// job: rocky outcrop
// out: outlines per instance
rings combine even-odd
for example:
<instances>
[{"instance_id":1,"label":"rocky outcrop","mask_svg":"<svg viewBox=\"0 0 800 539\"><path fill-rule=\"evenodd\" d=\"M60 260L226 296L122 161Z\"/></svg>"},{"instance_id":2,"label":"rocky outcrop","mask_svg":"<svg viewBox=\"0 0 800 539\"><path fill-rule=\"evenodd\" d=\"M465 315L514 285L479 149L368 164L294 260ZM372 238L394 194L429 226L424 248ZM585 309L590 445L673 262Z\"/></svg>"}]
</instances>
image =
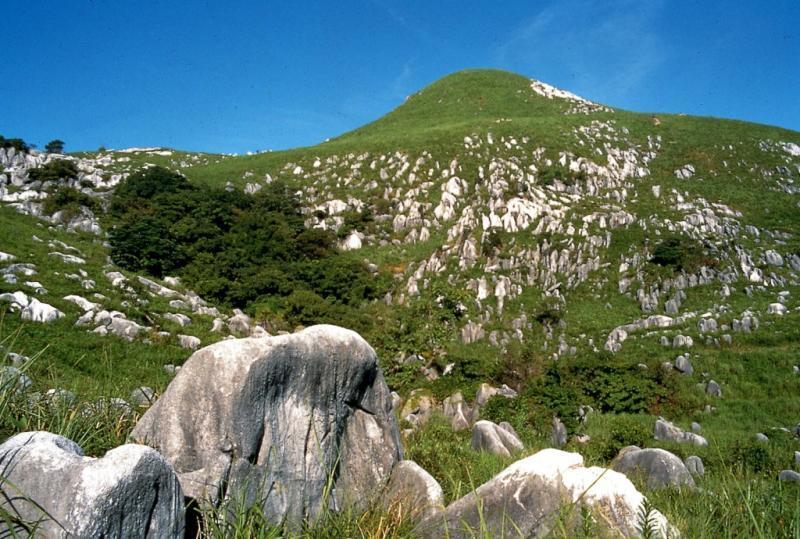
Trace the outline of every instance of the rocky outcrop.
<instances>
[{"instance_id":1,"label":"rocky outcrop","mask_svg":"<svg viewBox=\"0 0 800 539\"><path fill-rule=\"evenodd\" d=\"M226 340L199 350L188 359L159 400L149 409L133 430L132 437L159 450L175 467L186 495L205 501L218 499L232 492L246 491L249 504L259 501L267 518L276 523L285 519L292 525L307 517L313 521L325 508L362 504L385 485L396 462L401 459L401 447L390 394L377 363L375 352L356 332L323 324L286 336Z\"/></svg>"},{"instance_id":2,"label":"rocky outcrop","mask_svg":"<svg viewBox=\"0 0 800 539\"><path fill-rule=\"evenodd\" d=\"M466 496L454 502L445 509L438 526L425 532L422 536L430 538L438 537L463 538L487 535L493 537L545 537L553 530L560 511L567 504L575 503L594 512L599 536L639 537L639 523L637 514L645 498L623 474L598 467L584 467L581 455L553 449L545 449L510 466ZM658 537L666 537L671 528L664 516L656 511L649 515ZM581 510L571 511L571 520L562 523L568 529L574 529L581 517Z\"/></svg>"},{"instance_id":3,"label":"rocky outcrop","mask_svg":"<svg viewBox=\"0 0 800 539\"><path fill-rule=\"evenodd\" d=\"M92 538L97 537L113 537L182 538L184 533L183 494L172 467L155 451L145 446L128 444L115 448L99 459L84 457L82 449L69 439L46 432L28 432L15 435L0 446L0 493L0 509L33 526L35 536ZM0 536L29 535L23 525L0 519Z\"/></svg>"}]
</instances>

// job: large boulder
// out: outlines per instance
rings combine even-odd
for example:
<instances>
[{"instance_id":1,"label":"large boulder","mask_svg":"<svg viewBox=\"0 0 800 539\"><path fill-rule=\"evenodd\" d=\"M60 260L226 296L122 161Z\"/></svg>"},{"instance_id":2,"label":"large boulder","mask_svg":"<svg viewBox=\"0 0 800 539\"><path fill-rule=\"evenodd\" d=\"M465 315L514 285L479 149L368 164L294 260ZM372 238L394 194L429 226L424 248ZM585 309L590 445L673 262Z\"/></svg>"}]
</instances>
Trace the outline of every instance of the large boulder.
<instances>
[{"instance_id":1,"label":"large boulder","mask_svg":"<svg viewBox=\"0 0 800 539\"><path fill-rule=\"evenodd\" d=\"M506 537L545 537L553 530L563 508L573 503L594 511L599 536L639 537L639 519L638 514L644 498L627 477L617 472L598 467L584 468L582 455L554 449L545 449L531 456L516 462L469 494L448 506L441 517L439 526L425 532L424 537L470 538L475 536ZM657 532L657 537L666 537L671 528L663 515L655 511L649 517ZM577 507L564 524L567 530L578 524L583 512Z\"/></svg>"},{"instance_id":2,"label":"large boulder","mask_svg":"<svg viewBox=\"0 0 800 539\"><path fill-rule=\"evenodd\" d=\"M69 439L46 432L25 432L12 437L0 446L0 509L35 527L35 536L92 538L97 537L184 537L184 497L172 467L154 450L146 446L128 444L115 448L99 459L84 457L82 449ZM27 536L22 526L0 518L0 537L19 535Z\"/></svg>"},{"instance_id":3,"label":"large boulder","mask_svg":"<svg viewBox=\"0 0 800 539\"><path fill-rule=\"evenodd\" d=\"M652 489L673 486L695 488L695 483L689 470L681 459L675 455L665 450L657 448L651 448L641 449L635 446L629 446L621 451L613 467L614 470L623 473L627 476L642 476L646 481L647 487Z\"/></svg>"},{"instance_id":4,"label":"large boulder","mask_svg":"<svg viewBox=\"0 0 800 539\"><path fill-rule=\"evenodd\" d=\"M131 437L158 449L176 469L186 495L204 501L214 501L229 494L246 495L248 503L260 503L267 519L295 524L306 518L313 519L329 506L362 505L388 481L393 465L403 457L397 425L391 410L391 398L373 350L357 333L334 326L318 325L290 335L225 340L199 350L189 358L163 394L136 425Z\"/></svg>"}]
</instances>

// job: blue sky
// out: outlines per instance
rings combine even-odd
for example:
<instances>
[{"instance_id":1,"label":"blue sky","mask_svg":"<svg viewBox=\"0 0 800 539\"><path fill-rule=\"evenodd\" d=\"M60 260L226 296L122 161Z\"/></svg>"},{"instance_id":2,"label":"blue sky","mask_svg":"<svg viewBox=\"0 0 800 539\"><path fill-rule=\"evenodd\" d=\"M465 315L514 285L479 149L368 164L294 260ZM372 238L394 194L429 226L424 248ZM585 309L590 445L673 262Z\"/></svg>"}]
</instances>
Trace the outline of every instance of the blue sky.
<instances>
[{"instance_id":1,"label":"blue sky","mask_svg":"<svg viewBox=\"0 0 800 539\"><path fill-rule=\"evenodd\" d=\"M0 135L23 138L40 146L56 136L67 142L67 150L159 145L192 150L231 152L286 148L315 144L375 119L402 103L405 97L448 73L469 67L496 67L536 78L594 100L637 111L677 112L742 119L800 130L800 1L593 1L584 0L479 2L466 0L355 0L336 2L73 1L31 2L4 22L0 71Z\"/></svg>"}]
</instances>

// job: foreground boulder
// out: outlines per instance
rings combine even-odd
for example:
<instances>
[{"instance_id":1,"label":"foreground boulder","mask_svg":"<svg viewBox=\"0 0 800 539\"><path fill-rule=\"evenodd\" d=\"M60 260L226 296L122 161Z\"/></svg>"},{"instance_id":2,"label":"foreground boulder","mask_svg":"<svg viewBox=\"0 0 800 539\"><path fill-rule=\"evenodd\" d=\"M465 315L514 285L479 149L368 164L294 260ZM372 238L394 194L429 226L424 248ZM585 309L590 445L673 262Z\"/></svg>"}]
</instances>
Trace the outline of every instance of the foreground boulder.
<instances>
[{"instance_id":1,"label":"foreground boulder","mask_svg":"<svg viewBox=\"0 0 800 539\"><path fill-rule=\"evenodd\" d=\"M613 469L630 477L641 476L646 480L647 487L651 489L666 487L670 486L695 488L695 483L689 470L681 459L668 451L658 448L651 448L641 449L635 446L630 446L621 450Z\"/></svg>"},{"instance_id":2,"label":"foreground boulder","mask_svg":"<svg viewBox=\"0 0 800 539\"><path fill-rule=\"evenodd\" d=\"M32 526L26 530L22 523L15 523L10 530L8 521L0 518L0 537L26 535L32 531L35 536L92 538L97 537L183 537L184 529L183 495L172 467L155 451L147 447L129 444L115 448L99 459L84 457L81 448L69 439L46 432L28 432L15 435L0 446L0 508Z\"/></svg>"},{"instance_id":3,"label":"foreground boulder","mask_svg":"<svg viewBox=\"0 0 800 539\"><path fill-rule=\"evenodd\" d=\"M357 333L337 327L318 325L290 335L225 340L199 350L188 359L164 393L140 420L131 437L158 449L175 468L186 495L206 502L245 492L249 504L258 501L269 521L298 524L305 518L313 520L328 506L361 505L387 483L393 467L402 457L398 429L393 413L390 393L378 366L375 352Z\"/></svg>"},{"instance_id":4,"label":"foreground boulder","mask_svg":"<svg viewBox=\"0 0 800 539\"><path fill-rule=\"evenodd\" d=\"M579 506L586 506L593 511L598 536L639 537L639 520L637 514L644 499L628 478L619 473L599 467L584 468L582 455L551 449L545 449L512 465L468 495L454 502L445 509L438 526L425 532L424 537L471 538L477 535L495 537L544 537L555 529L561 510L573 503L578 504L561 522L567 530L579 524L582 514ZM649 518L656 531L656 537L666 537L671 529L663 514L652 512Z\"/></svg>"}]
</instances>

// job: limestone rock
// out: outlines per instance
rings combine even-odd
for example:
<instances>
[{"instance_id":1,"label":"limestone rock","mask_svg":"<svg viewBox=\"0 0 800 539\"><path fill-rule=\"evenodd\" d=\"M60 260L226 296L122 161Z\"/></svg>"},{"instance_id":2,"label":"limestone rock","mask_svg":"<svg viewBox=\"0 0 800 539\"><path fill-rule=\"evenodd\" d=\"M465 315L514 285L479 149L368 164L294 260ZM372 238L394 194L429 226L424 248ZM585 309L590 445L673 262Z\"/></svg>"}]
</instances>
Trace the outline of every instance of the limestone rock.
<instances>
[{"instance_id":1,"label":"limestone rock","mask_svg":"<svg viewBox=\"0 0 800 539\"><path fill-rule=\"evenodd\" d=\"M559 448L564 446L567 441L567 429L563 422L557 417L553 416L551 428L551 432L550 441L553 446Z\"/></svg>"},{"instance_id":2,"label":"limestone rock","mask_svg":"<svg viewBox=\"0 0 800 539\"><path fill-rule=\"evenodd\" d=\"M793 470L782 470L779 474L778 479L781 481L796 482L800 482L800 473Z\"/></svg>"},{"instance_id":3,"label":"limestone rock","mask_svg":"<svg viewBox=\"0 0 800 539\"><path fill-rule=\"evenodd\" d=\"M443 412L446 418L450 419L450 424L454 431L459 431L467 429L470 427L469 417L471 416L471 412L467 406L461 393L457 392L444 400L443 405Z\"/></svg>"},{"instance_id":4,"label":"limestone rock","mask_svg":"<svg viewBox=\"0 0 800 539\"><path fill-rule=\"evenodd\" d=\"M0 466L3 470L4 482L0 483L0 507L16 514L26 521L41 521L37 532L48 537L141 537L156 538L167 537L182 538L184 533L183 494L172 468L157 452L145 446L129 444L115 448L99 459L84 457L82 449L71 440L46 432L25 432L12 437L0 446ZM0 535L6 536L8 523L0 520ZM19 528L16 533L24 535Z\"/></svg>"},{"instance_id":5,"label":"limestone rock","mask_svg":"<svg viewBox=\"0 0 800 539\"><path fill-rule=\"evenodd\" d=\"M630 477L640 474L646 479L647 487L652 489L670 486L679 487L686 486L692 488L696 486L689 471L683 462L675 455L665 450L657 448L651 448L641 449L635 446L631 446L623 449L614 465L613 469Z\"/></svg>"},{"instance_id":6,"label":"limestone rock","mask_svg":"<svg viewBox=\"0 0 800 539\"><path fill-rule=\"evenodd\" d=\"M448 536L452 539L470 538L478 535L496 537L544 537L553 531L560 509L571 503L586 506L598 514L594 520L601 527L600 536L639 537L637 513L645 498L623 474L598 467L584 467L582 455L551 449L546 449L513 464L466 496L454 502L445 509L440 528L422 535L427 538ZM656 511L650 514L658 537L665 538L672 530L664 516ZM567 528L578 525L581 511L572 511L576 521L566 523Z\"/></svg>"},{"instance_id":7,"label":"limestone rock","mask_svg":"<svg viewBox=\"0 0 800 539\"><path fill-rule=\"evenodd\" d=\"M290 335L225 340L199 350L188 359L159 400L144 415L132 432L132 438L155 447L175 467L184 490L189 497L210 501L244 490L249 503L256 504L256 495L267 518L275 523L284 519L296 526L303 518L315 519L331 502L337 507L362 503L386 484L394 464L403 457L397 425L391 410L391 399L374 351L356 332L321 324Z\"/></svg>"},{"instance_id":8,"label":"limestone rock","mask_svg":"<svg viewBox=\"0 0 800 539\"><path fill-rule=\"evenodd\" d=\"M655 422L654 435L657 440L666 441L671 441L681 443L688 443L700 446L708 446L707 440L698 434L690 432L685 432L670 422L660 418Z\"/></svg>"},{"instance_id":9,"label":"limestone rock","mask_svg":"<svg viewBox=\"0 0 800 539\"><path fill-rule=\"evenodd\" d=\"M692 455L687 457L684 461L686 467L690 474L694 476L704 476L705 469L704 464L701 458L697 456Z\"/></svg>"},{"instance_id":10,"label":"limestone rock","mask_svg":"<svg viewBox=\"0 0 800 539\"><path fill-rule=\"evenodd\" d=\"M413 461L403 460L395 465L385 491L381 496L381 501L387 509L391 509L395 504L402 504L405 513L412 521L420 523L420 527L427 527L429 521L438 521L443 510L445 501L442 488L436 480L426 471Z\"/></svg>"},{"instance_id":11,"label":"limestone rock","mask_svg":"<svg viewBox=\"0 0 800 539\"><path fill-rule=\"evenodd\" d=\"M187 335L178 335L178 338L180 346L192 350L196 350L201 346L201 341L198 337Z\"/></svg>"},{"instance_id":12,"label":"limestone rock","mask_svg":"<svg viewBox=\"0 0 800 539\"><path fill-rule=\"evenodd\" d=\"M484 420L480 420L472 428L471 448L477 451L486 451L499 456L509 457L514 453L523 449L524 446L515 433L507 430L490 421Z\"/></svg>"},{"instance_id":13,"label":"limestone rock","mask_svg":"<svg viewBox=\"0 0 800 539\"><path fill-rule=\"evenodd\" d=\"M722 397L722 391L720 386L715 380L710 380L706 387L706 393L712 396L717 397Z\"/></svg>"}]
</instances>

